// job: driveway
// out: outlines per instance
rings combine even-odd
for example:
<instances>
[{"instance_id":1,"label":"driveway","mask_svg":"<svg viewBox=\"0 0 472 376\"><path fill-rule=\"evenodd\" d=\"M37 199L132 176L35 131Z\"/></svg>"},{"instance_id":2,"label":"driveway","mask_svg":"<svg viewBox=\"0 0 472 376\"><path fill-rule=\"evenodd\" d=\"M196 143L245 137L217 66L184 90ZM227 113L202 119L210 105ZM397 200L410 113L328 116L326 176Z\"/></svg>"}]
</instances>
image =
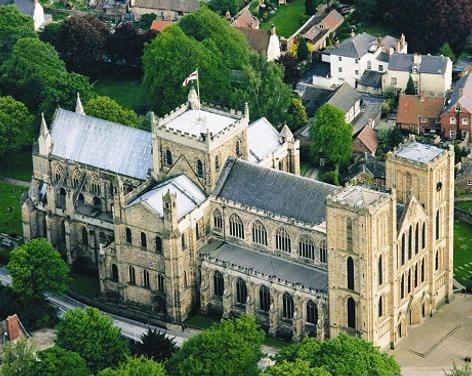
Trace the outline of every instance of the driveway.
<instances>
[{"instance_id":1,"label":"driveway","mask_svg":"<svg viewBox=\"0 0 472 376\"><path fill-rule=\"evenodd\" d=\"M422 325L409 329L408 335L398 346L395 350L389 352L394 355L404 371L404 375L411 376L444 376L443 370L449 370L454 365L463 366L465 356L472 356L472 295L462 294L456 294L453 302L442 306L432 318L427 318Z\"/></svg>"}]
</instances>

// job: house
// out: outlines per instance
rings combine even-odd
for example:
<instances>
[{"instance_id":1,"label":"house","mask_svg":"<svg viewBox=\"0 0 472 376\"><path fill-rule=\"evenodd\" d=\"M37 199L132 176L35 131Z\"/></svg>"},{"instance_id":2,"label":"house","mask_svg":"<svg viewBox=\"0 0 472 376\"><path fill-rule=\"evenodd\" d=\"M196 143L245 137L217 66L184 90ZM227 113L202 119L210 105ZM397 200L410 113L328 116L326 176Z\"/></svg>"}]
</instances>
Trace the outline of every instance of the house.
<instances>
[{"instance_id":1,"label":"house","mask_svg":"<svg viewBox=\"0 0 472 376\"><path fill-rule=\"evenodd\" d=\"M470 137L472 124L472 73L469 73L459 79L455 84L453 91L450 96L446 101L446 105L440 117L441 129L441 133L442 137L452 139L465 139Z\"/></svg>"},{"instance_id":2,"label":"house","mask_svg":"<svg viewBox=\"0 0 472 376\"><path fill-rule=\"evenodd\" d=\"M357 34L352 33L350 38L335 46L326 48L322 53L321 57L321 61L330 64L330 69L329 76L313 76L313 85L328 87L339 86L345 82L355 88L360 80L365 86L367 82L373 81L378 86L379 77L388 70L390 57L394 52L401 54L406 54L407 50L407 43L403 34L399 40L391 36L379 37L375 37L367 33ZM366 72L370 75L374 75L375 79L371 77L368 79L362 77ZM377 91L378 87L373 87L373 92Z\"/></svg>"},{"instance_id":3,"label":"house","mask_svg":"<svg viewBox=\"0 0 472 376\"><path fill-rule=\"evenodd\" d=\"M416 90L419 95L427 95L431 96L444 97L447 91L451 89L452 83L452 62L448 57L416 54L393 53L390 59L387 72L382 78L382 87L385 88L392 86L404 92L406 88L409 77L412 77Z\"/></svg>"},{"instance_id":4,"label":"house","mask_svg":"<svg viewBox=\"0 0 472 376\"><path fill-rule=\"evenodd\" d=\"M266 30L249 28L245 27L241 28L237 28L246 38L251 48L258 53L266 57L268 61L273 61L278 59L281 55L280 40L276 33L276 29L274 25L272 25L271 30Z\"/></svg>"},{"instance_id":5,"label":"house","mask_svg":"<svg viewBox=\"0 0 472 376\"><path fill-rule=\"evenodd\" d=\"M242 28L259 29L260 23L259 19L252 14L249 9L249 6L245 6L239 13L238 12L231 23L231 26L238 28Z\"/></svg>"},{"instance_id":6,"label":"house","mask_svg":"<svg viewBox=\"0 0 472 376\"><path fill-rule=\"evenodd\" d=\"M8 343L12 343L16 341L21 338L28 338L29 335L22 324L18 316L16 314L9 316L4 320L0 322L0 359L5 347Z\"/></svg>"},{"instance_id":7,"label":"house","mask_svg":"<svg viewBox=\"0 0 472 376\"><path fill-rule=\"evenodd\" d=\"M326 13L326 7L321 7L316 14L310 17L305 24L300 27L287 41L287 46L289 50L293 44L296 44L298 39L302 37L312 44L313 51L318 51L326 47L328 37L335 32L338 27L344 22L344 18L335 8L328 13Z\"/></svg>"},{"instance_id":8,"label":"house","mask_svg":"<svg viewBox=\"0 0 472 376\"><path fill-rule=\"evenodd\" d=\"M461 193L472 193L472 158L468 157L463 157L461 160L461 167L457 174L455 179L456 181L455 186L457 191Z\"/></svg>"},{"instance_id":9,"label":"house","mask_svg":"<svg viewBox=\"0 0 472 376\"><path fill-rule=\"evenodd\" d=\"M200 6L200 0L130 0L130 11L138 18L145 14L151 13L157 15L158 19L176 21L185 15L198 10Z\"/></svg>"},{"instance_id":10,"label":"house","mask_svg":"<svg viewBox=\"0 0 472 376\"><path fill-rule=\"evenodd\" d=\"M444 106L444 99L435 97L410 95L401 95L400 94L396 121L398 126L402 129L423 134L439 134L441 129L439 119Z\"/></svg>"},{"instance_id":11,"label":"house","mask_svg":"<svg viewBox=\"0 0 472 376\"><path fill-rule=\"evenodd\" d=\"M370 185L385 186L385 162L377 159L373 156L366 152L364 155L356 159L354 163L348 168L348 174L347 178L352 184L356 185L360 185L365 184Z\"/></svg>"},{"instance_id":12,"label":"house","mask_svg":"<svg viewBox=\"0 0 472 376\"><path fill-rule=\"evenodd\" d=\"M150 30L160 33L166 28L172 25L173 23L172 21L166 20L153 20L152 24L151 25Z\"/></svg>"},{"instance_id":13,"label":"house","mask_svg":"<svg viewBox=\"0 0 472 376\"><path fill-rule=\"evenodd\" d=\"M368 124L357 134L353 140L352 149L353 154L364 154L369 153L370 155L374 155L378 147L378 141L376 133L370 124Z\"/></svg>"},{"instance_id":14,"label":"house","mask_svg":"<svg viewBox=\"0 0 472 376\"><path fill-rule=\"evenodd\" d=\"M52 21L52 16L49 14L45 14L42 6L38 0L0 0L0 5L13 5L17 7L22 14L33 17L34 27L35 31L39 31L46 25Z\"/></svg>"}]
</instances>

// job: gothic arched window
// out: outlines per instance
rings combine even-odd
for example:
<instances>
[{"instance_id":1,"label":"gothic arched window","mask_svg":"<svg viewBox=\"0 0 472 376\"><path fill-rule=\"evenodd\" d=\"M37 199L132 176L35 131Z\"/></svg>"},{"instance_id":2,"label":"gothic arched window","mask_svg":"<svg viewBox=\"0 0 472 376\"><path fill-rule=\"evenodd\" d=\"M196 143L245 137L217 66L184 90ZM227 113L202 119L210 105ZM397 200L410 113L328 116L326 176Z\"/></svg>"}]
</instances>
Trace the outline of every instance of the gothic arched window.
<instances>
[{"instance_id":1,"label":"gothic arched window","mask_svg":"<svg viewBox=\"0 0 472 376\"><path fill-rule=\"evenodd\" d=\"M218 209L215 209L213 213L213 220L214 228L217 230L222 230L223 228L223 219L221 213Z\"/></svg>"},{"instance_id":2,"label":"gothic arched window","mask_svg":"<svg viewBox=\"0 0 472 376\"><path fill-rule=\"evenodd\" d=\"M313 240L310 236L304 234L300 236L298 246L299 256L307 259L314 260L315 258L315 244Z\"/></svg>"},{"instance_id":3,"label":"gothic arched window","mask_svg":"<svg viewBox=\"0 0 472 376\"><path fill-rule=\"evenodd\" d=\"M101 188L100 181L97 175L93 175L91 181L91 190L94 194L99 195L101 194Z\"/></svg>"},{"instance_id":4,"label":"gothic arched window","mask_svg":"<svg viewBox=\"0 0 472 376\"><path fill-rule=\"evenodd\" d=\"M142 231L140 235L141 239L141 247L146 248L147 246L147 238L145 233L143 232Z\"/></svg>"},{"instance_id":5,"label":"gothic arched window","mask_svg":"<svg viewBox=\"0 0 472 376\"><path fill-rule=\"evenodd\" d=\"M81 231L82 233L82 244L86 246L88 246L88 235L86 227L82 227Z\"/></svg>"},{"instance_id":6,"label":"gothic arched window","mask_svg":"<svg viewBox=\"0 0 472 376\"><path fill-rule=\"evenodd\" d=\"M157 287L158 291L163 292L164 292L165 288L165 282L164 275L160 274L158 274L157 277Z\"/></svg>"},{"instance_id":7,"label":"gothic arched window","mask_svg":"<svg viewBox=\"0 0 472 376\"><path fill-rule=\"evenodd\" d=\"M241 142L242 141L238 140L236 142L235 150L236 154L238 157L241 156Z\"/></svg>"},{"instance_id":8,"label":"gothic arched window","mask_svg":"<svg viewBox=\"0 0 472 376\"><path fill-rule=\"evenodd\" d=\"M75 170L72 177L72 187L77 188L79 186L81 177L82 175L79 170Z\"/></svg>"},{"instance_id":9,"label":"gothic arched window","mask_svg":"<svg viewBox=\"0 0 472 376\"><path fill-rule=\"evenodd\" d=\"M240 278L238 278L236 282L236 302L240 304L246 304L247 298L247 290L245 282Z\"/></svg>"},{"instance_id":10,"label":"gothic arched window","mask_svg":"<svg viewBox=\"0 0 472 376\"><path fill-rule=\"evenodd\" d=\"M135 268L132 266L130 266L129 269L129 280L130 284L135 284L136 282L135 272Z\"/></svg>"},{"instance_id":11,"label":"gothic arched window","mask_svg":"<svg viewBox=\"0 0 472 376\"><path fill-rule=\"evenodd\" d=\"M172 153L168 148L165 153L165 161L166 165L170 166L171 165L173 164L173 160Z\"/></svg>"},{"instance_id":12,"label":"gothic arched window","mask_svg":"<svg viewBox=\"0 0 472 376\"><path fill-rule=\"evenodd\" d=\"M379 297L378 306L378 316L379 318L383 316L383 300L382 296Z\"/></svg>"},{"instance_id":13,"label":"gothic arched window","mask_svg":"<svg viewBox=\"0 0 472 376\"><path fill-rule=\"evenodd\" d=\"M155 241L155 246L156 252L162 253L162 238L160 236L156 236Z\"/></svg>"},{"instance_id":14,"label":"gothic arched window","mask_svg":"<svg viewBox=\"0 0 472 376\"><path fill-rule=\"evenodd\" d=\"M99 197L95 196L94 195L92 202L94 209L99 210L103 209L102 208L102 201Z\"/></svg>"},{"instance_id":15,"label":"gothic arched window","mask_svg":"<svg viewBox=\"0 0 472 376\"><path fill-rule=\"evenodd\" d=\"M436 272L439 268L439 250L437 250L435 256L435 270Z\"/></svg>"},{"instance_id":16,"label":"gothic arched window","mask_svg":"<svg viewBox=\"0 0 472 376\"><path fill-rule=\"evenodd\" d=\"M436 225L435 232L436 240L438 240L440 236L440 210L438 209L436 213Z\"/></svg>"},{"instance_id":17,"label":"gothic arched window","mask_svg":"<svg viewBox=\"0 0 472 376\"><path fill-rule=\"evenodd\" d=\"M215 170L218 171L220 167L220 162L219 157L217 154L215 157Z\"/></svg>"},{"instance_id":18,"label":"gothic arched window","mask_svg":"<svg viewBox=\"0 0 472 376\"><path fill-rule=\"evenodd\" d=\"M422 249L424 249L426 244L426 223L424 222L422 226Z\"/></svg>"},{"instance_id":19,"label":"gothic arched window","mask_svg":"<svg viewBox=\"0 0 472 376\"><path fill-rule=\"evenodd\" d=\"M354 262L352 258L353 257L348 257L346 265L347 265L347 288L351 290L354 290Z\"/></svg>"},{"instance_id":20,"label":"gothic arched window","mask_svg":"<svg viewBox=\"0 0 472 376\"><path fill-rule=\"evenodd\" d=\"M230 236L236 237L242 239L244 239L244 226L242 221L238 215L236 214L232 214L229 219L230 231Z\"/></svg>"},{"instance_id":21,"label":"gothic arched window","mask_svg":"<svg viewBox=\"0 0 472 376\"><path fill-rule=\"evenodd\" d=\"M354 329L356 328L356 305L354 299L350 296L347 301L347 319L348 327Z\"/></svg>"},{"instance_id":22,"label":"gothic arched window","mask_svg":"<svg viewBox=\"0 0 472 376\"><path fill-rule=\"evenodd\" d=\"M401 299L403 299L405 295L405 277L403 273L401 280L400 291L400 295Z\"/></svg>"},{"instance_id":23,"label":"gothic arched window","mask_svg":"<svg viewBox=\"0 0 472 376\"><path fill-rule=\"evenodd\" d=\"M270 308L270 294L269 289L265 286L263 284L259 290L259 294L260 310L266 312L268 312Z\"/></svg>"},{"instance_id":24,"label":"gothic arched window","mask_svg":"<svg viewBox=\"0 0 472 376\"><path fill-rule=\"evenodd\" d=\"M111 267L111 278L114 282L118 282L119 280L118 268L116 264L112 264Z\"/></svg>"},{"instance_id":25,"label":"gothic arched window","mask_svg":"<svg viewBox=\"0 0 472 376\"><path fill-rule=\"evenodd\" d=\"M252 226L252 239L253 243L260 244L262 245L267 246L267 232L265 226L259 221L255 221Z\"/></svg>"},{"instance_id":26,"label":"gothic arched window","mask_svg":"<svg viewBox=\"0 0 472 376\"><path fill-rule=\"evenodd\" d=\"M306 321L309 323L313 324L317 324L318 320L318 313L316 305L312 300L308 300L306 306Z\"/></svg>"},{"instance_id":27,"label":"gothic arched window","mask_svg":"<svg viewBox=\"0 0 472 376\"><path fill-rule=\"evenodd\" d=\"M224 292L224 283L223 276L219 271L215 271L213 275L214 293L215 296L222 297Z\"/></svg>"},{"instance_id":28,"label":"gothic arched window","mask_svg":"<svg viewBox=\"0 0 472 376\"><path fill-rule=\"evenodd\" d=\"M146 270L144 270L143 273L143 284L145 288L150 288L150 279L149 272Z\"/></svg>"},{"instance_id":29,"label":"gothic arched window","mask_svg":"<svg viewBox=\"0 0 472 376\"><path fill-rule=\"evenodd\" d=\"M408 260L411 259L412 255L412 227L410 224L408 232Z\"/></svg>"},{"instance_id":30,"label":"gothic arched window","mask_svg":"<svg viewBox=\"0 0 472 376\"><path fill-rule=\"evenodd\" d=\"M347 218L346 221L346 248L348 251L352 251L353 241L353 229L352 222L351 218Z\"/></svg>"},{"instance_id":31,"label":"gothic arched window","mask_svg":"<svg viewBox=\"0 0 472 376\"><path fill-rule=\"evenodd\" d=\"M416 255L419 251L419 223L416 223L415 230L415 253Z\"/></svg>"},{"instance_id":32,"label":"gothic arched window","mask_svg":"<svg viewBox=\"0 0 472 376\"><path fill-rule=\"evenodd\" d=\"M82 193L79 194L77 199L78 203L79 206L83 206L85 201L84 197Z\"/></svg>"},{"instance_id":33,"label":"gothic arched window","mask_svg":"<svg viewBox=\"0 0 472 376\"><path fill-rule=\"evenodd\" d=\"M283 307L282 314L283 318L288 319L293 319L294 311L294 302L292 297L289 293L285 292L283 295Z\"/></svg>"},{"instance_id":34,"label":"gothic arched window","mask_svg":"<svg viewBox=\"0 0 472 376\"><path fill-rule=\"evenodd\" d=\"M276 234L276 249L282 251L289 253L291 252L291 242L290 237L288 233L284 228L281 227L277 229Z\"/></svg>"},{"instance_id":35,"label":"gothic arched window","mask_svg":"<svg viewBox=\"0 0 472 376\"><path fill-rule=\"evenodd\" d=\"M378 264L378 280L379 286L383 284L383 264L382 255L379 255Z\"/></svg>"},{"instance_id":36,"label":"gothic arched window","mask_svg":"<svg viewBox=\"0 0 472 376\"><path fill-rule=\"evenodd\" d=\"M131 229L127 228L126 228L125 232L126 236L126 242L130 244L132 243L132 234Z\"/></svg>"},{"instance_id":37,"label":"gothic arched window","mask_svg":"<svg viewBox=\"0 0 472 376\"><path fill-rule=\"evenodd\" d=\"M203 163L201 160L197 160L196 165L196 172L197 176L202 177L204 176L204 172Z\"/></svg>"},{"instance_id":38,"label":"gothic arched window","mask_svg":"<svg viewBox=\"0 0 472 376\"><path fill-rule=\"evenodd\" d=\"M320 241L319 252L319 258L321 263L327 263L327 250L326 239L325 241L324 239Z\"/></svg>"},{"instance_id":39,"label":"gothic arched window","mask_svg":"<svg viewBox=\"0 0 472 376\"><path fill-rule=\"evenodd\" d=\"M403 232L402 236L401 245L401 265L404 265L405 263L405 235Z\"/></svg>"},{"instance_id":40,"label":"gothic arched window","mask_svg":"<svg viewBox=\"0 0 472 376\"><path fill-rule=\"evenodd\" d=\"M424 282L425 278L425 264L424 257L421 262L421 282Z\"/></svg>"}]
</instances>

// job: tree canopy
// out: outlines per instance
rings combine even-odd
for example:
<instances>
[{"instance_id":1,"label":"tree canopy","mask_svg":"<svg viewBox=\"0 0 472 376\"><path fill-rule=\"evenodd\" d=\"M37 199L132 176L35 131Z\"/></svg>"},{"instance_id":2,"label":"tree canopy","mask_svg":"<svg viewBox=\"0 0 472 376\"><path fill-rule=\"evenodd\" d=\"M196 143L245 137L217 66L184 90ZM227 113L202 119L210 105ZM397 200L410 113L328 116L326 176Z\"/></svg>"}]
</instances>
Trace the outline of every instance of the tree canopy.
<instances>
[{"instance_id":1,"label":"tree canopy","mask_svg":"<svg viewBox=\"0 0 472 376\"><path fill-rule=\"evenodd\" d=\"M34 119L24 104L15 100L11 96L0 97L0 155L9 152L15 151L24 146L32 144L33 140L33 123Z\"/></svg>"},{"instance_id":2,"label":"tree canopy","mask_svg":"<svg viewBox=\"0 0 472 376\"><path fill-rule=\"evenodd\" d=\"M316 12L317 1L315 0L305 0L305 14L309 15L310 16L314 15Z\"/></svg>"},{"instance_id":3,"label":"tree canopy","mask_svg":"<svg viewBox=\"0 0 472 376\"><path fill-rule=\"evenodd\" d=\"M315 368L311 367L309 362L304 360L297 359L293 362L289 362L285 360L278 363L274 366L267 369L263 375L272 376L331 376L329 372L328 372L322 368Z\"/></svg>"},{"instance_id":4,"label":"tree canopy","mask_svg":"<svg viewBox=\"0 0 472 376\"><path fill-rule=\"evenodd\" d=\"M400 376L401 372L400 368L393 357L378 350L372 343L353 337L342 334L329 340L321 341L312 337L305 338L304 340L281 349L277 356L277 364L281 364L285 361L293 364L298 360L308 362L310 369L315 368L322 368L330 374L338 376Z\"/></svg>"},{"instance_id":5,"label":"tree canopy","mask_svg":"<svg viewBox=\"0 0 472 376\"><path fill-rule=\"evenodd\" d=\"M453 63L456 59L456 57L448 42L444 42L444 43L439 50L439 53L442 54L442 55L450 58Z\"/></svg>"},{"instance_id":6,"label":"tree canopy","mask_svg":"<svg viewBox=\"0 0 472 376\"><path fill-rule=\"evenodd\" d=\"M33 19L21 13L16 6L10 5L12 6L0 6L0 66L12 51L14 46L19 39L28 37L37 38L34 28Z\"/></svg>"},{"instance_id":7,"label":"tree canopy","mask_svg":"<svg viewBox=\"0 0 472 376\"><path fill-rule=\"evenodd\" d=\"M312 146L311 150L313 156L317 162L323 157L327 163L338 167L340 163L347 161L351 157L352 151L352 126L346 122L343 112L337 108L329 104L325 104L316 111L315 119L310 126L310 135L312 142Z\"/></svg>"},{"instance_id":8,"label":"tree canopy","mask_svg":"<svg viewBox=\"0 0 472 376\"><path fill-rule=\"evenodd\" d=\"M414 82L411 75L410 74L408 81L407 80L407 85L405 89L405 94L408 95L416 95L416 88L414 84Z\"/></svg>"},{"instance_id":9,"label":"tree canopy","mask_svg":"<svg viewBox=\"0 0 472 376\"><path fill-rule=\"evenodd\" d=\"M309 52L306 39L302 37L301 37L297 45L297 55L298 61L303 61L307 60Z\"/></svg>"},{"instance_id":10,"label":"tree canopy","mask_svg":"<svg viewBox=\"0 0 472 376\"><path fill-rule=\"evenodd\" d=\"M64 349L78 353L85 361L89 370L94 373L108 367L114 367L125 360L128 353L128 348L126 342L121 336L121 330L113 325L112 319L94 308L86 308L85 310L75 309L66 312L63 319L57 326L57 332L56 345Z\"/></svg>"},{"instance_id":11,"label":"tree canopy","mask_svg":"<svg viewBox=\"0 0 472 376\"><path fill-rule=\"evenodd\" d=\"M87 115L99 118L121 124L124 124L133 127L137 127L138 123L138 119L137 115L134 111L130 109L126 109L122 107L114 100L108 97L104 96L98 96L90 99L84 106L84 110Z\"/></svg>"},{"instance_id":12,"label":"tree canopy","mask_svg":"<svg viewBox=\"0 0 472 376\"><path fill-rule=\"evenodd\" d=\"M38 299L42 298L45 292L55 292L60 293L66 291L70 283L69 268L67 264L63 261L60 255L46 239L38 238L29 241L13 250L10 256L10 260L7 266L12 278L12 289L17 293L28 299Z\"/></svg>"},{"instance_id":13,"label":"tree canopy","mask_svg":"<svg viewBox=\"0 0 472 376\"><path fill-rule=\"evenodd\" d=\"M107 368L102 371L98 373L98 376L166 376L167 374L163 365L150 359L144 357L140 357L136 358L128 357L126 361L122 363L115 369Z\"/></svg>"},{"instance_id":14,"label":"tree canopy","mask_svg":"<svg viewBox=\"0 0 472 376\"><path fill-rule=\"evenodd\" d=\"M56 376L60 375L75 376L88 376L89 374L84 360L77 353L65 350L57 346L52 347L42 351L37 354L38 359L33 368L35 376Z\"/></svg>"},{"instance_id":15,"label":"tree canopy","mask_svg":"<svg viewBox=\"0 0 472 376\"><path fill-rule=\"evenodd\" d=\"M137 347L139 353L153 359L157 361L164 361L171 357L177 350L176 342L173 338L169 338L165 333L149 328L148 331L141 336L141 343L138 344Z\"/></svg>"},{"instance_id":16,"label":"tree canopy","mask_svg":"<svg viewBox=\"0 0 472 376\"><path fill-rule=\"evenodd\" d=\"M257 363L261 356L260 348L265 336L264 332L259 328L254 317L250 316L244 316L231 320L224 320L214 325L197 335L190 337L168 362L167 367L171 375L186 376L233 376L240 375L243 369L246 376L259 375Z\"/></svg>"},{"instance_id":17,"label":"tree canopy","mask_svg":"<svg viewBox=\"0 0 472 376\"><path fill-rule=\"evenodd\" d=\"M240 9L244 6L245 2L244 0L212 0L209 4L210 8L215 11L221 14L221 15L225 15L228 10L232 16L239 12Z\"/></svg>"},{"instance_id":18,"label":"tree canopy","mask_svg":"<svg viewBox=\"0 0 472 376\"><path fill-rule=\"evenodd\" d=\"M0 370L0 376L37 376L34 372L34 366L36 361L35 352L35 347L30 344L26 339L22 338L13 343L11 342L6 344L2 357L3 364Z\"/></svg>"}]
</instances>

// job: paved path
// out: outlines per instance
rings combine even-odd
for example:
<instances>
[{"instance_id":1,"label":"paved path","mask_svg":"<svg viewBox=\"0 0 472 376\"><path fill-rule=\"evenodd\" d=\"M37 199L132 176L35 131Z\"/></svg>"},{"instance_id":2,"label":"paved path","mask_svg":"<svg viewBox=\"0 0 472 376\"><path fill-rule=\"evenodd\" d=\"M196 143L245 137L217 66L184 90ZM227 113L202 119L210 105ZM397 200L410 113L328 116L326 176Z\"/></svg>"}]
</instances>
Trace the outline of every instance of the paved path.
<instances>
[{"instance_id":1,"label":"paved path","mask_svg":"<svg viewBox=\"0 0 472 376\"><path fill-rule=\"evenodd\" d=\"M23 187L28 188L30 183L28 182L23 181L15 179L10 178L5 176L0 175L0 180L10 184L19 186Z\"/></svg>"}]
</instances>

